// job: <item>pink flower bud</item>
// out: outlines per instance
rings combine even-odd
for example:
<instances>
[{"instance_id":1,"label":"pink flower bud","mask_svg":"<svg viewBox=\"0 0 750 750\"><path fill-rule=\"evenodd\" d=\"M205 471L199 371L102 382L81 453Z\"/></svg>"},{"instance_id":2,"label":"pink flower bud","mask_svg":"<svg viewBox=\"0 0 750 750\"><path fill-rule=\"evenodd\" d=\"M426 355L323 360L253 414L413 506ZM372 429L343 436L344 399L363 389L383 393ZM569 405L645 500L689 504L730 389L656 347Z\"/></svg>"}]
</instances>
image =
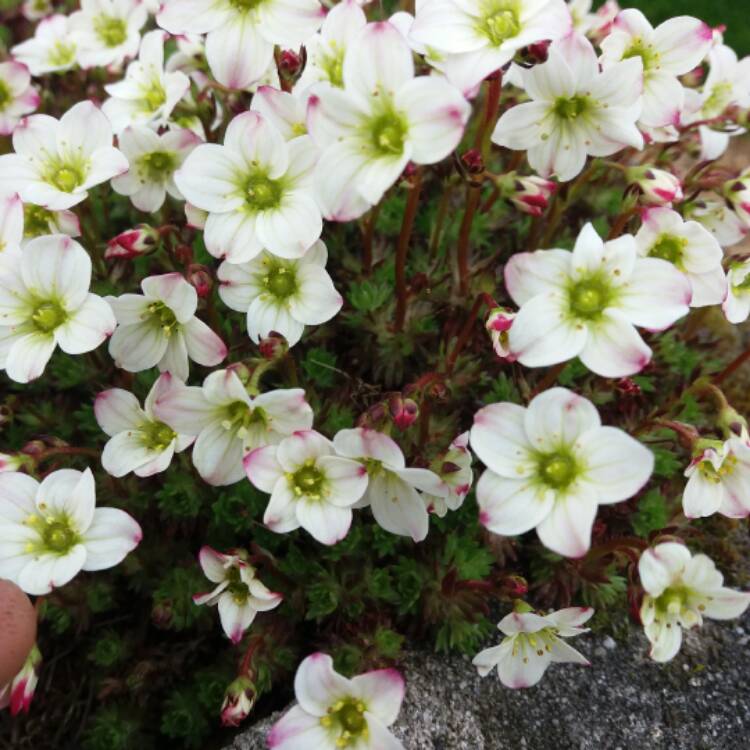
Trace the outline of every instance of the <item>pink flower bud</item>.
<instances>
[{"instance_id":1,"label":"pink flower bud","mask_svg":"<svg viewBox=\"0 0 750 750\"><path fill-rule=\"evenodd\" d=\"M638 167L628 170L627 177L641 189L644 202L654 205L666 205L680 201L684 198L681 182L675 175L664 170L647 167Z\"/></svg>"},{"instance_id":2,"label":"pink flower bud","mask_svg":"<svg viewBox=\"0 0 750 750\"><path fill-rule=\"evenodd\" d=\"M248 715L256 702L257 692L252 681L247 677L237 677L227 688L221 710L221 721L224 726L237 727Z\"/></svg>"},{"instance_id":3,"label":"pink flower bud","mask_svg":"<svg viewBox=\"0 0 750 750\"><path fill-rule=\"evenodd\" d=\"M263 358L269 360L278 360L288 352L289 348L287 341L284 337L272 332L268 336L260 340L259 345L260 353Z\"/></svg>"},{"instance_id":4,"label":"pink flower bud","mask_svg":"<svg viewBox=\"0 0 750 750\"><path fill-rule=\"evenodd\" d=\"M207 297L211 292L213 285L213 279L209 270L205 265L193 264L188 267L186 276L188 281L196 290L198 297L203 298Z\"/></svg>"},{"instance_id":5,"label":"pink flower bud","mask_svg":"<svg viewBox=\"0 0 750 750\"><path fill-rule=\"evenodd\" d=\"M105 254L106 259L130 259L153 252L158 245L160 236L157 230L145 224L141 224L133 229L123 232L108 242Z\"/></svg>"},{"instance_id":6,"label":"pink flower bud","mask_svg":"<svg viewBox=\"0 0 750 750\"><path fill-rule=\"evenodd\" d=\"M416 402L409 398L404 398L399 394L395 394L388 398L388 407L391 418L397 427L401 430L406 430L415 422L419 415L419 408Z\"/></svg>"},{"instance_id":7,"label":"pink flower bud","mask_svg":"<svg viewBox=\"0 0 750 750\"><path fill-rule=\"evenodd\" d=\"M0 453L0 472L17 471L23 466L24 462L23 456L16 454L8 454Z\"/></svg>"},{"instance_id":8,"label":"pink flower bud","mask_svg":"<svg viewBox=\"0 0 750 750\"><path fill-rule=\"evenodd\" d=\"M502 307L498 307L493 309L487 319L485 326L490 335L494 350L497 356L510 361L514 360L510 350L508 333L513 324L516 313L507 308Z\"/></svg>"},{"instance_id":9,"label":"pink flower bud","mask_svg":"<svg viewBox=\"0 0 750 750\"><path fill-rule=\"evenodd\" d=\"M505 196L522 212L535 216L541 216L548 207L550 197L556 190L556 183L537 176L515 176L511 191L505 191Z\"/></svg>"},{"instance_id":10,"label":"pink flower bud","mask_svg":"<svg viewBox=\"0 0 750 750\"><path fill-rule=\"evenodd\" d=\"M467 171L473 174L478 174L484 171L485 167L480 150L472 148L465 152L461 157L462 162Z\"/></svg>"},{"instance_id":11,"label":"pink flower bud","mask_svg":"<svg viewBox=\"0 0 750 750\"><path fill-rule=\"evenodd\" d=\"M724 195L742 221L750 227L750 169L735 179L724 184L723 191Z\"/></svg>"},{"instance_id":12,"label":"pink flower bud","mask_svg":"<svg viewBox=\"0 0 750 750\"><path fill-rule=\"evenodd\" d=\"M300 56L292 50L283 50L280 56L278 65L280 73L285 76L290 78L296 76L301 69L302 63Z\"/></svg>"},{"instance_id":13,"label":"pink flower bud","mask_svg":"<svg viewBox=\"0 0 750 750\"><path fill-rule=\"evenodd\" d=\"M38 681L38 673L42 660L40 651L35 644L30 652L22 669L13 680L10 687L10 713L14 716L22 712L28 714Z\"/></svg>"}]
</instances>

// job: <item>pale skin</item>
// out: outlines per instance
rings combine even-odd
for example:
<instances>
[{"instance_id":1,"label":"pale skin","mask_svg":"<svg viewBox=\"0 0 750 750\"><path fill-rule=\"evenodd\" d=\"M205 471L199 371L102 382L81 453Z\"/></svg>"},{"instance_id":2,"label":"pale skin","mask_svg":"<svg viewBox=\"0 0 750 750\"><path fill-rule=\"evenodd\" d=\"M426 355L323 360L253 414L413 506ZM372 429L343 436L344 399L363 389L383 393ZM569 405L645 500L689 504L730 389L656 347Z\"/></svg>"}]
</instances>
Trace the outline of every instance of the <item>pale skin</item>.
<instances>
[{"instance_id":1,"label":"pale skin","mask_svg":"<svg viewBox=\"0 0 750 750\"><path fill-rule=\"evenodd\" d=\"M22 668L36 640L37 626L36 612L28 597L19 587L7 580L0 580L0 688L10 682Z\"/></svg>"}]
</instances>

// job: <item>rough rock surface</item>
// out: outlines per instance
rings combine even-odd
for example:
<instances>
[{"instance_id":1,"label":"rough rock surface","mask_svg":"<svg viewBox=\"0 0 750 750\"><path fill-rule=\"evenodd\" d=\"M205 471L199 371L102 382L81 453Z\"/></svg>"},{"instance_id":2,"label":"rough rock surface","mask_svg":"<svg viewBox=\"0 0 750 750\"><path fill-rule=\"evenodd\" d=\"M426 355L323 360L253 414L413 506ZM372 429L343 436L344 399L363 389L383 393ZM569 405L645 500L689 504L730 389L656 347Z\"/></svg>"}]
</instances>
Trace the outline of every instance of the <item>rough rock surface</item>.
<instances>
[{"instance_id":1,"label":"rough rock surface","mask_svg":"<svg viewBox=\"0 0 750 750\"><path fill-rule=\"evenodd\" d=\"M629 750L634 747L655 750L747 750L750 746L750 616L739 622L712 624L690 633L680 655L671 663L661 666L648 660L646 639L638 632L625 643L617 643L607 636L582 635L574 643L593 662L590 668L554 664L536 688L514 691L503 688L495 673L481 680L468 659L413 652L401 664L407 680L407 695L399 718L393 730L408 750ZM266 719L237 736L229 750L265 750L265 734L278 715Z\"/></svg>"}]
</instances>

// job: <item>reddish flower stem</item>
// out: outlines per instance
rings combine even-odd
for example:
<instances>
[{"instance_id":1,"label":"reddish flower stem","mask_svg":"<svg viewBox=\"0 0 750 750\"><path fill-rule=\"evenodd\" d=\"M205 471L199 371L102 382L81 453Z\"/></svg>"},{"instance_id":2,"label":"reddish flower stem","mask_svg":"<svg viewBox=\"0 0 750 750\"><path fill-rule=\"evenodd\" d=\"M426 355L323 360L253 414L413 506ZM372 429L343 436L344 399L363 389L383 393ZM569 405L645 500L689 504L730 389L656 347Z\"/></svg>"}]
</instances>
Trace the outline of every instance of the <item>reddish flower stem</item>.
<instances>
[{"instance_id":1,"label":"reddish flower stem","mask_svg":"<svg viewBox=\"0 0 750 750\"><path fill-rule=\"evenodd\" d=\"M464 326L460 332L454 347L446 362L446 374L451 375L459 354L466 344L472 332L473 327L482 304L485 300L483 295L479 295L475 301L470 311Z\"/></svg>"},{"instance_id":2,"label":"reddish flower stem","mask_svg":"<svg viewBox=\"0 0 750 750\"><path fill-rule=\"evenodd\" d=\"M722 382L731 375L750 359L750 348L749 348L743 352L731 362L719 373L712 379L714 384L718 384Z\"/></svg>"},{"instance_id":3,"label":"reddish flower stem","mask_svg":"<svg viewBox=\"0 0 750 750\"><path fill-rule=\"evenodd\" d=\"M469 262L470 248L470 234L472 225L480 200L480 187L474 184L467 186L467 196L465 209L460 228L457 246L457 261L459 281L459 290L461 295L467 295L469 291L470 266Z\"/></svg>"},{"instance_id":4,"label":"reddish flower stem","mask_svg":"<svg viewBox=\"0 0 750 750\"><path fill-rule=\"evenodd\" d=\"M396 299L396 307L394 328L396 332L402 332L406 318L408 295L406 280L406 263L407 253L416 214L422 185L422 176L421 171L418 167L413 178L405 210L396 250L395 275Z\"/></svg>"}]
</instances>

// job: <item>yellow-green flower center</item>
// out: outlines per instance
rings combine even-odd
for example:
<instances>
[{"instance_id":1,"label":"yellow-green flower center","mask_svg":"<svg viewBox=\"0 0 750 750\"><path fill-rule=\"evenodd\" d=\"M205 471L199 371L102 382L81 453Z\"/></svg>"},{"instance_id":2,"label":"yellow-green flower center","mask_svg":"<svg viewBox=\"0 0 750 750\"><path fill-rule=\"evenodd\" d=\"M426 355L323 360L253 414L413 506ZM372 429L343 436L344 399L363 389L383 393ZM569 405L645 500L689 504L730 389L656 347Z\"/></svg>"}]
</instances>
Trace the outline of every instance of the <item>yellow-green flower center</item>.
<instances>
[{"instance_id":1,"label":"yellow-green flower center","mask_svg":"<svg viewBox=\"0 0 750 750\"><path fill-rule=\"evenodd\" d=\"M647 72L659 66L660 56L653 44L647 43L641 37L637 37L632 40L630 45L622 55L622 60L636 57L640 57L642 61L644 71Z\"/></svg>"},{"instance_id":2,"label":"yellow-green flower center","mask_svg":"<svg viewBox=\"0 0 750 750\"><path fill-rule=\"evenodd\" d=\"M733 85L729 82L722 82L713 87L710 94L704 103L702 111L703 115L707 118L717 117L722 114L727 107L732 102L733 96Z\"/></svg>"},{"instance_id":3,"label":"yellow-green flower center","mask_svg":"<svg viewBox=\"0 0 750 750\"><path fill-rule=\"evenodd\" d=\"M297 497L306 497L314 500L318 500L322 497L325 487L325 475L316 467L314 459L308 459L301 468L292 474L287 475L292 490Z\"/></svg>"},{"instance_id":4,"label":"yellow-green flower center","mask_svg":"<svg viewBox=\"0 0 750 750\"><path fill-rule=\"evenodd\" d=\"M587 112L591 106L591 100L585 96L578 95L571 97L559 97L555 100L554 107L554 112L556 116L564 120L576 120Z\"/></svg>"},{"instance_id":5,"label":"yellow-green flower center","mask_svg":"<svg viewBox=\"0 0 750 750\"><path fill-rule=\"evenodd\" d=\"M283 185L281 181L271 179L260 171L249 176L244 187L246 206L251 212L259 212L275 208L280 205L283 192Z\"/></svg>"},{"instance_id":6,"label":"yellow-green flower center","mask_svg":"<svg viewBox=\"0 0 750 750\"><path fill-rule=\"evenodd\" d=\"M605 277L597 275L582 279L572 284L568 290L568 298L569 312L574 318L586 320L594 320L600 317L602 313L612 302L614 296L612 287L607 281Z\"/></svg>"},{"instance_id":7,"label":"yellow-green flower center","mask_svg":"<svg viewBox=\"0 0 750 750\"><path fill-rule=\"evenodd\" d=\"M84 182L84 177L80 169L71 165L66 165L58 168L51 176L51 181L61 192L71 193Z\"/></svg>"},{"instance_id":8,"label":"yellow-green flower center","mask_svg":"<svg viewBox=\"0 0 750 750\"><path fill-rule=\"evenodd\" d=\"M648 252L649 257L653 257L665 260L679 267L683 266L681 262L684 254L685 248L688 243L687 239L673 235L664 234L659 237Z\"/></svg>"},{"instance_id":9,"label":"yellow-green flower center","mask_svg":"<svg viewBox=\"0 0 750 750\"><path fill-rule=\"evenodd\" d=\"M52 227L52 222L54 218L54 214L50 211L40 206L26 203L23 208L24 210L24 237L29 238L50 234Z\"/></svg>"},{"instance_id":10,"label":"yellow-green flower center","mask_svg":"<svg viewBox=\"0 0 750 750\"><path fill-rule=\"evenodd\" d=\"M57 41L48 52L48 63L54 67L66 67L72 65L75 59L76 53L76 45L73 43L67 43Z\"/></svg>"},{"instance_id":11,"label":"yellow-green flower center","mask_svg":"<svg viewBox=\"0 0 750 750\"><path fill-rule=\"evenodd\" d=\"M261 6L267 0L229 0L231 6L237 10L244 13L255 9Z\"/></svg>"},{"instance_id":12,"label":"yellow-green flower center","mask_svg":"<svg viewBox=\"0 0 750 750\"><path fill-rule=\"evenodd\" d=\"M320 67L323 71L329 83L334 86L339 88L343 88L343 63L345 50L339 46L336 42L329 43L330 54L321 53L320 63Z\"/></svg>"},{"instance_id":13,"label":"yellow-green flower center","mask_svg":"<svg viewBox=\"0 0 750 750\"><path fill-rule=\"evenodd\" d=\"M374 117L368 124L372 146L376 156L399 156L403 153L405 143L408 133L408 124L404 116L389 105L382 113Z\"/></svg>"},{"instance_id":14,"label":"yellow-green flower center","mask_svg":"<svg viewBox=\"0 0 750 750\"><path fill-rule=\"evenodd\" d=\"M227 579L229 583L227 590L232 596L236 604L241 605L245 604L250 594L249 587L241 578L240 569L237 567L231 567L227 572Z\"/></svg>"},{"instance_id":15,"label":"yellow-green flower center","mask_svg":"<svg viewBox=\"0 0 750 750\"><path fill-rule=\"evenodd\" d=\"M141 426L141 431L143 435L143 441L147 448L157 451L163 451L169 446L176 437L176 433L167 425L160 421L151 421Z\"/></svg>"},{"instance_id":16,"label":"yellow-green flower center","mask_svg":"<svg viewBox=\"0 0 750 750\"><path fill-rule=\"evenodd\" d=\"M161 106L165 104L167 97L166 92L158 78L151 81L150 85L146 86L142 89L141 98L146 112L151 113L156 112Z\"/></svg>"},{"instance_id":17,"label":"yellow-green flower center","mask_svg":"<svg viewBox=\"0 0 750 750\"><path fill-rule=\"evenodd\" d=\"M338 736L335 741L336 748L345 748L357 745L361 739L366 740L369 734L368 724L364 715L366 708L364 703L354 698L346 698L329 707L327 714L320 719L321 725Z\"/></svg>"},{"instance_id":18,"label":"yellow-green flower center","mask_svg":"<svg viewBox=\"0 0 750 750\"><path fill-rule=\"evenodd\" d=\"M481 16L476 29L491 42L492 46L500 46L507 40L518 35L521 29L519 6L518 0L485 0L480 7Z\"/></svg>"},{"instance_id":19,"label":"yellow-green flower center","mask_svg":"<svg viewBox=\"0 0 750 750\"><path fill-rule=\"evenodd\" d=\"M151 322L162 330L165 336L169 337L179 328L179 324L173 311L164 302L158 301L149 304L147 310L151 317Z\"/></svg>"},{"instance_id":20,"label":"yellow-green flower center","mask_svg":"<svg viewBox=\"0 0 750 750\"><path fill-rule=\"evenodd\" d=\"M4 109L13 99L13 96L11 90L7 84L0 78L0 110Z\"/></svg>"},{"instance_id":21,"label":"yellow-green flower center","mask_svg":"<svg viewBox=\"0 0 750 750\"><path fill-rule=\"evenodd\" d=\"M246 403L242 401L235 401L225 407L225 417L221 424L227 430L236 433L238 437L244 438L249 430L255 426L265 427L268 423L268 419L264 410L260 407L251 407Z\"/></svg>"},{"instance_id":22,"label":"yellow-green flower center","mask_svg":"<svg viewBox=\"0 0 750 750\"><path fill-rule=\"evenodd\" d=\"M141 167L151 181L157 182L165 180L174 170L176 163L173 153L157 151L142 155L139 161Z\"/></svg>"},{"instance_id":23,"label":"yellow-green flower center","mask_svg":"<svg viewBox=\"0 0 750 750\"><path fill-rule=\"evenodd\" d=\"M537 468L537 474L542 483L554 489L564 489L570 485L579 473L577 464L574 458L568 452L560 451L549 454L545 454L539 457Z\"/></svg>"},{"instance_id":24,"label":"yellow-green flower center","mask_svg":"<svg viewBox=\"0 0 750 750\"><path fill-rule=\"evenodd\" d=\"M111 16L103 15L99 15L94 21L93 25L95 32L101 41L108 47L115 47L123 43L127 37L127 26L123 19Z\"/></svg>"},{"instance_id":25,"label":"yellow-green flower center","mask_svg":"<svg viewBox=\"0 0 750 750\"><path fill-rule=\"evenodd\" d=\"M263 278L264 285L270 294L279 300L285 300L297 292L297 285L296 276L293 269L284 265L279 264L273 267Z\"/></svg>"},{"instance_id":26,"label":"yellow-green flower center","mask_svg":"<svg viewBox=\"0 0 750 750\"><path fill-rule=\"evenodd\" d=\"M49 553L61 556L68 554L81 540L80 535L69 517L65 513L56 515L42 516L34 514L27 517L25 523L36 531L39 537L38 542L31 542L26 545L26 551L30 553L39 554Z\"/></svg>"},{"instance_id":27,"label":"yellow-green flower center","mask_svg":"<svg viewBox=\"0 0 750 750\"><path fill-rule=\"evenodd\" d=\"M65 322L67 318L67 313L59 303L55 301L42 301L35 309L31 317L34 326L42 333L50 333Z\"/></svg>"}]
</instances>

